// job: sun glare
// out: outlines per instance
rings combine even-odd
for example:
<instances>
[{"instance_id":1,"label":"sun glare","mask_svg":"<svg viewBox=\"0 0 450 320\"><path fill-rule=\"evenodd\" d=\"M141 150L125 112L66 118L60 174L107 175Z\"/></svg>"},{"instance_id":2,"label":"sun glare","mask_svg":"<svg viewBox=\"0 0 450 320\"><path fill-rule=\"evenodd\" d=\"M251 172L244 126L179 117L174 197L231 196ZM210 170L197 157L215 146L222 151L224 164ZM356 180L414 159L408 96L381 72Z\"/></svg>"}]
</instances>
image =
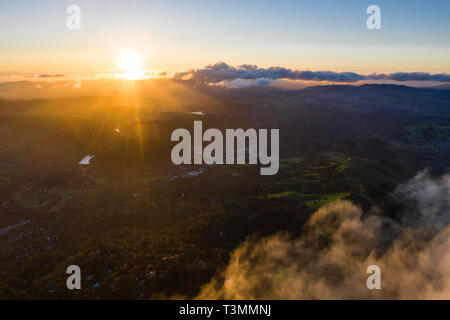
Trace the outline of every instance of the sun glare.
<instances>
[{"instance_id":1,"label":"sun glare","mask_svg":"<svg viewBox=\"0 0 450 320\"><path fill-rule=\"evenodd\" d=\"M135 52L130 51L121 53L118 59L118 73L116 73L116 77L118 77L129 80L138 79L142 79L145 77L145 73L140 56Z\"/></svg>"}]
</instances>

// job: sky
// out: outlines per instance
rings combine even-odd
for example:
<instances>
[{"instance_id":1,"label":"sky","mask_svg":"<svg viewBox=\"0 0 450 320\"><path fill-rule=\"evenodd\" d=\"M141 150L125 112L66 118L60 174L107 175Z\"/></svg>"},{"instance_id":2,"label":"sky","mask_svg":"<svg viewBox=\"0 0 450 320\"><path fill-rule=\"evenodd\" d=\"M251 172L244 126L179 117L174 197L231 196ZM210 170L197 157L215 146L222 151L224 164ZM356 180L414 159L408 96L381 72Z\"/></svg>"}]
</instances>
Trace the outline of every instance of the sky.
<instances>
[{"instance_id":1,"label":"sky","mask_svg":"<svg viewBox=\"0 0 450 320\"><path fill-rule=\"evenodd\" d=\"M415 0L369 0L299 0L295 1L283 0L272 1L240 0L217 1L213 0L107 0L18 0L10 1L0 0L0 72L99 72L116 68L116 61L122 51L137 51L141 57L147 69L181 71L223 61L230 65L253 64L261 67L280 66L293 69L306 70L351 71L365 74L377 72L413 72L450 73L450 0L421 1ZM366 9L371 3L381 7L381 30L369 30L366 25L367 16ZM81 30L69 30L65 24L69 15L65 11L70 4L77 4L81 10Z\"/></svg>"}]
</instances>

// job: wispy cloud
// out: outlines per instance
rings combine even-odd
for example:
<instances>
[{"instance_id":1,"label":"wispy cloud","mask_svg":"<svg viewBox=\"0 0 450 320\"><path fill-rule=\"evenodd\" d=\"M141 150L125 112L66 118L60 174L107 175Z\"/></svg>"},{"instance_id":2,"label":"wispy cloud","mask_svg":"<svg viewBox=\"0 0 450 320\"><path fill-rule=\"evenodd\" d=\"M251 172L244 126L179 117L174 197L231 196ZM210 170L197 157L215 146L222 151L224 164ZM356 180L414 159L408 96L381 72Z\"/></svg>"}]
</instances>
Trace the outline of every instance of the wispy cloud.
<instances>
[{"instance_id":1,"label":"wispy cloud","mask_svg":"<svg viewBox=\"0 0 450 320\"><path fill-rule=\"evenodd\" d=\"M58 78L63 77L66 75L62 74L41 74L36 77L41 78Z\"/></svg>"},{"instance_id":2,"label":"wispy cloud","mask_svg":"<svg viewBox=\"0 0 450 320\"><path fill-rule=\"evenodd\" d=\"M198 297L205 299L367 299L375 298L386 299L431 299L448 298L450 293L450 276L448 271L450 267L450 174L439 178L433 178L426 172L421 172L409 182L398 187L393 196L415 205L416 210L405 215L404 221L395 221L386 217L378 210L366 213L349 201L340 201L321 208L311 216L300 237L296 238L281 234L256 241L246 241L232 254L229 264L223 273L204 287ZM366 268L373 263L381 268L382 290L368 290L366 286Z\"/></svg>"}]
</instances>

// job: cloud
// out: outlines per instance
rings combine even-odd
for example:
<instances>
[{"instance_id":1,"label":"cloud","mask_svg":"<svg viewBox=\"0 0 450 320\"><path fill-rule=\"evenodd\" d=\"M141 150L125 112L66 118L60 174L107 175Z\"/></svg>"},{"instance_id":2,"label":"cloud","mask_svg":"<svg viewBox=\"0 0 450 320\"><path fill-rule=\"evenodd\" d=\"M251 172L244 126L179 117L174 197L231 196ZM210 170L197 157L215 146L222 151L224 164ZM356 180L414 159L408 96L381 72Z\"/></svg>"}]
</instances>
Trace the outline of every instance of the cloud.
<instances>
[{"instance_id":1,"label":"cloud","mask_svg":"<svg viewBox=\"0 0 450 320\"><path fill-rule=\"evenodd\" d=\"M78 89L82 87L82 81L75 81L73 85L73 89L74 88Z\"/></svg>"},{"instance_id":2,"label":"cloud","mask_svg":"<svg viewBox=\"0 0 450 320\"><path fill-rule=\"evenodd\" d=\"M226 80L222 81L217 84L228 88L240 88L256 86L261 86L268 85L274 81L266 78L254 79L256 80L250 79L242 79L238 78L240 79Z\"/></svg>"},{"instance_id":3,"label":"cloud","mask_svg":"<svg viewBox=\"0 0 450 320\"><path fill-rule=\"evenodd\" d=\"M416 72L410 73L398 72L400 73L383 74L384 78L385 79L389 80L402 81L429 81L446 82L450 82L450 75L448 74L433 74L422 72Z\"/></svg>"},{"instance_id":4,"label":"cloud","mask_svg":"<svg viewBox=\"0 0 450 320\"><path fill-rule=\"evenodd\" d=\"M36 77L41 78L56 78L63 77L66 75L62 74L41 74Z\"/></svg>"},{"instance_id":5,"label":"cloud","mask_svg":"<svg viewBox=\"0 0 450 320\"><path fill-rule=\"evenodd\" d=\"M277 66L266 68L261 68L255 65L243 65L235 67L219 61L218 63L209 65L203 68L193 69L183 72L174 73L173 79L190 79L213 83L217 83L223 81L230 81L238 79L252 80L261 79L267 79L271 80L282 79L310 81L324 81L344 83L351 83L366 80L383 80L406 81L427 81L450 82L450 74L431 74L423 72L403 73L384 73L364 75L352 72L314 71L310 71L294 70Z\"/></svg>"},{"instance_id":6,"label":"cloud","mask_svg":"<svg viewBox=\"0 0 450 320\"><path fill-rule=\"evenodd\" d=\"M450 227L448 223L450 212L450 174L440 178L433 178L426 172L422 172L409 182L400 186L393 195L415 204L415 211L400 223L384 217L377 209L364 213L359 207L348 201L339 201L321 208L310 217L300 237L296 238L286 234L280 234L256 241L246 240L232 255L230 261L224 272L202 288L197 298L208 299L407 299L448 299L450 295ZM370 290L366 288L367 267L374 264L381 268L381 290Z\"/></svg>"}]
</instances>

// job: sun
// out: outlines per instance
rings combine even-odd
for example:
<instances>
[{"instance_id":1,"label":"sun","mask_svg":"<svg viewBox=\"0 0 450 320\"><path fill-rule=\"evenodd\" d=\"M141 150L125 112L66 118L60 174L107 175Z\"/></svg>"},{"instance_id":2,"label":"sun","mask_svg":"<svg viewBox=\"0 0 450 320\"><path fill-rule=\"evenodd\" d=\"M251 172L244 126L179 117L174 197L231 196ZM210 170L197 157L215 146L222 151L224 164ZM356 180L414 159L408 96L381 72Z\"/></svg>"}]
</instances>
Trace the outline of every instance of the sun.
<instances>
[{"instance_id":1,"label":"sun","mask_svg":"<svg viewBox=\"0 0 450 320\"><path fill-rule=\"evenodd\" d=\"M143 79L145 76L145 72L143 68L141 57L134 51L126 51L128 52L123 52L119 55L117 63L118 71L115 76L118 77L129 80L138 79Z\"/></svg>"}]
</instances>

